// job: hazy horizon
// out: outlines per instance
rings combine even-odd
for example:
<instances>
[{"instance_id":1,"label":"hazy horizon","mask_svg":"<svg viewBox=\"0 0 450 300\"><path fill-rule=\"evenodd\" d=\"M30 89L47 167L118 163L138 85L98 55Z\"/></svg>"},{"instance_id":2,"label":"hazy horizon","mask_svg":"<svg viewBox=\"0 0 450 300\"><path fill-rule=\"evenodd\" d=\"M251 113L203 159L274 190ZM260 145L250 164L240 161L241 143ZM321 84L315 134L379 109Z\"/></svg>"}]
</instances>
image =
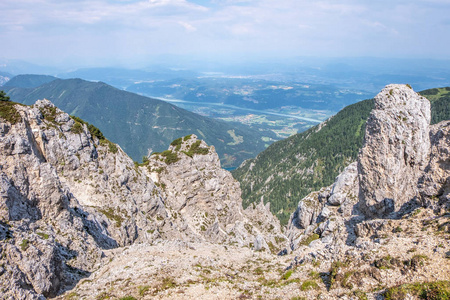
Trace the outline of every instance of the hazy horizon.
<instances>
[{"instance_id":1,"label":"hazy horizon","mask_svg":"<svg viewBox=\"0 0 450 300\"><path fill-rule=\"evenodd\" d=\"M190 60L203 60L212 64L295 59L299 57L326 58L366 57L450 60L450 41L445 38L450 32L450 2L442 0L390 1L368 1L346 0L338 2L329 0L319 1L281 0L276 2L265 0L153 0L143 1L137 0L53 1L5 0L0 3L2 14L0 21L0 36L5 46L0 51L0 58L8 60L21 60L41 65L76 67L100 67L111 66L133 68L155 64L169 59Z\"/></svg>"}]
</instances>

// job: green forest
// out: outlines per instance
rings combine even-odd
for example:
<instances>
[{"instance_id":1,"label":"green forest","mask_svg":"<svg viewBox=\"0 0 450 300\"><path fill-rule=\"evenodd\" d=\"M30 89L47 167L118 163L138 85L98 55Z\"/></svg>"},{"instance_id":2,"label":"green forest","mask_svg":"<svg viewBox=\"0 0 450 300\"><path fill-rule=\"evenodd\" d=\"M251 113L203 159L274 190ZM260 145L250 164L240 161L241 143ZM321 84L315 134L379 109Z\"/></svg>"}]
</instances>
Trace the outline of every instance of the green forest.
<instances>
[{"instance_id":1,"label":"green forest","mask_svg":"<svg viewBox=\"0 0 450 300\"><path fill-rule=\"evenodd\" d=\"M430 100L431 104L431 124L435 124L441 121L450 119L450 87L443 88L436 88L427 90L420 92L420 94Z\"/></svg>"}]
</instances>

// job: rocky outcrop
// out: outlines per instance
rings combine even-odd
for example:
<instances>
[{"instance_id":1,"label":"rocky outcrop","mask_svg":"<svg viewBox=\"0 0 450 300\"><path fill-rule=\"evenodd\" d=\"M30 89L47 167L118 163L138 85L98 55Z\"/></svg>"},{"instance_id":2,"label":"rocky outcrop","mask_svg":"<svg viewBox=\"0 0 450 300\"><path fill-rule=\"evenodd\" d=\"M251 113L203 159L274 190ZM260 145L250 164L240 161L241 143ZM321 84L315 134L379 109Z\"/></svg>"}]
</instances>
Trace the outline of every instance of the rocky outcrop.
<instances>
[{"instance_id":1,"label":"rocky outcrop","mask_svg":"<svg viewBox=\"0 0 450 300\"><path fill-rule=\"evenodd\" d=\"M173 218L172 222L181 232L185 232L193 240L205 240L223 243L235 243L240 246L253 244L257 236L265 236L272 244L276 244L275 237L282 237L280 226L279 222L264 205L253 206L244 211L242 207L241 192L238 182L232 178L231 173L221 168L219 159L213 146L209 147L205 142L200 140L193 134L174 141L167 151L151 155L146 163L150 178L154 179L156 184L162 187L166 206Z\"/></svg>"},{"instance_id":2,"label":"rocky outcrop","mask_svg":"<svg viewBox=\"0 0 450 300\"><path fill-rule=\"evenodd\" d=\"M358 201L359 186L358 181L356 161L347 167L336 179L334 184L331 186L312 193L300 201L297 210L292 214L287 227L287 235L290 242L290 250L297 250L301 245L307 246L312 242L318 240L314 246L326 250L334 249L330 254L341 250L345 245L345 241L355 239L353 230L346 230L351 227L348 223L355 223L355 216L357 213L356 205Z\"/></svg>"},{"instance_id":3,"label":"rocky outcrop","mask_svg":"<svg viewBox=\"0 0 450 300\"><path fill-rule=\"evenodd\" d=\"M1 290L1 297L7 299L38 299L55 296L65 290L70 289L82 278L88 276L97 268L106 250L141 243L152 244L162 240L175 240L234 244L251 247L256 240L259 245L278 245L282 239L279 223L269 227L275 219L268 210L255 209L246 213L242 208L239 184L232 178L230 173L222 169L216 152L194 136L190 136L161 154L152 155L144 164L134 163L118 146L104 138L98 129L75 117L71 117L46 100L41 100L31 107L5 102L0 108L9 114L2 114L0 126L0 266L0 286L9 288Z\"/></svg>"},{"instance_id":4,"label":"rocky outcrop","mask_svg":"<svg viewBox=\"0 0 450 300\"><path fill-rule=\"evenodd\" d=\"M429 125L430 121L430 104L428 100L414 92L408 85L387 85L375 98L375 107L367 121L364 145L360 152L358 159L358 168L360 184L360 208L367 217L387 217L390 213L399 211L404 205L419 196L417 185L419 177L424 170L428 162L430 150Z\"/></svg>"},{"instance_id":5,"label":"rocky outcrop","mask_svg":"<svg viewBox=\"0 0 450 300\"><path fill-rule=\"evenodd\" d=\"M378 237L381 232L395 229L390 222L379 218L396 218L411 212L421 204L444 209L448 203L450 187L449 158L450 141L449 136L450 122L443 122L429 127L430 113L428 100L413 92L408 85L389 85L375 98L375 108L372 112L367 123L364 147L360 151L358 161L351 164L338 176L332 186L310 194L299 202L297 210L291 216L286 233L290 242L290 250L299 251L307 246L314 249L313 253L328 253L328 259L338 252L342 254L361 244L364 239Z\"/></svg>"},{"instance_id":6,"label":"rocky outcrop","mask_svg":"<svg viewBox=\"0 0 450 300\"><path fill-rule=\"evenodd\" d=\"M359 182L357 179L358 174L357 170L357 166L356 161L344 169L344 171L336 178L335 182L332 186L331 194L327 201L329 205L335 206L339 206L348 201L350 197L355 197L355 195L358 195L359 187Z\"/></svg>"},{"instance_id":7,"label":"rocky outcrop","mask_svg":"<svg viewBox=\"0 0 450 300\"><path fill-rule=\"evenodd\" d=\"M299 202L284 235L278 221L262 201L243 210L239 186L229 173L222 169L214 149L192 135L173 141L168 150L151 155L141 164L135 163L116 145L105 139L96 128L64 113L45 100L29 107L6 103L9 116L1 115L0 136L0 297L5 299L96 298L182 299L296 297L334 299L343 296L375 299L382 296L379 286L391 286L407 282L449 280L450 227L448 222L449 196L449 121L431 126L428 151L416 143L419 138L426 143L423 103L407 86L394 85L386 88L379 97L359 160L346 167L332 185L310 194ZM405 119L382 118L382 108L392 117L401 108ZM411 104L395 108L393 103L401 99L407 104L411 97ZM403 209L416 200L425 207ZM369 183L376 178L376 189L370 189ZM389 140L381 132L395 132ZM392 181L387 192L382 190ZM413 188L401 194L408 187Z\"/></svg>"},{"instance_id":8,"label":"rocky outcrop","mask_svg":"<svg viewBox=\"0 0 450 300\"><path fill-rule=\"evenodd\" d=\"M167 214L158 188L143 174L136 169L132 160L117 146L103 138L94 135L95 129L61 111L48 101L43 99L31 107L16 105L12 103L3 103L2 109L9 111L11 117L0 124L0 172L1 184L0 219L7 233L0 241L2 252L1 264L5 266L4 276L0 276L1 286L11 286L2 297L14 299L30 299L55 295L60 291L73 286L79 279L88 275L102 256L103 250L130 244L137 240L152 238L146 231L158 226L152 219Z\"/></svg>"},{"instance_id":9,"label":"rocky outcrop","mask_svg":"<svg viewBox=\"0 0 450 300\"><path fill-rule=\"evenodd\" d=\"M419 181L419 187L422 198L423 204L427 206L432 206L438 204L446 204L448 209L450 206L450 121L445 121L431 126L430 131L431 148L430 159L424 173Z\"/></svg>"},{"instance_id":10,"label":"rocky outcrop","mask_svg":"<svg viewBox=\"0 0 450 300\"><path fill-rule=\"evenodd\" d=\"M147 167L151 178L162 187L166 200L165 204L171 211L172 216L179 216L175 222L179 224L178 227L194 237L203 238L207 236L218 241L224 241L227 236L227 225L232 227L239 221L243 220L242 208L240 202L240 191L238 183L232 178L230 173L222 169L217 155L213 147L208 147L205 142L198 140L195 134L173 142L169 149L161 153L154 154L149 158Z\"/></svg>"}]
</instances>

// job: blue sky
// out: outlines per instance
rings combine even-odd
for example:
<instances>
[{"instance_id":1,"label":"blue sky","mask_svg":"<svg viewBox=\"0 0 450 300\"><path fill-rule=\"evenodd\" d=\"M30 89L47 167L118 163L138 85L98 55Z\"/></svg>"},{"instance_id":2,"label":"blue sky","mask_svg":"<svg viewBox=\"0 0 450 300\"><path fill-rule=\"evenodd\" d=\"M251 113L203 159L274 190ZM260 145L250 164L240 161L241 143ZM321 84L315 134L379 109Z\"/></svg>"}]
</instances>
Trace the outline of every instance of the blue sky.
<instances>
[{"instance_id":1,"label":"blue sky","mask_svg":"<svg viewBox=\"0 0 450 300\"><path fill-rule=\"evenodd\" d=\"M366 0L141 0L1 0L0 37L2 44L0 58L25 60L47 64L83 64L87 65L104 64L136 65L163 54L194 56L220 60L235 57L289 57L297 56L342 57L364 56L450 59L450 0L412 0L408 1Z\"/></svg>"}]
</instances>

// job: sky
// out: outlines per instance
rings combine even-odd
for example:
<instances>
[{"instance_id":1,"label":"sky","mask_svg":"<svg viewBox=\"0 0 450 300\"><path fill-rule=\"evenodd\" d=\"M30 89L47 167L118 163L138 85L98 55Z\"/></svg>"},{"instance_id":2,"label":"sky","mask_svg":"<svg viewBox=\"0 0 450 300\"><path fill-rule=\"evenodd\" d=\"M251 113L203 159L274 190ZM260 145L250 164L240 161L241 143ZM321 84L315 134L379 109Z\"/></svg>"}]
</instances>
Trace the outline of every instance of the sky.
<instances>
[{"instance_id":1,"label":"sky","mask_svg":"<svg viewBox=\"0 0 450 300\"><path fill-rule=\"evenodd\" d=\"M42 64L116 65L133 66L167 55L177 55L225 61L235 58L280 57L312 56L317 57L390 57L450 59L450 0L297 0L72 0L0 0L0 36L1 42L0 59L19 59Z\"/></svg>"}]
</instances>

